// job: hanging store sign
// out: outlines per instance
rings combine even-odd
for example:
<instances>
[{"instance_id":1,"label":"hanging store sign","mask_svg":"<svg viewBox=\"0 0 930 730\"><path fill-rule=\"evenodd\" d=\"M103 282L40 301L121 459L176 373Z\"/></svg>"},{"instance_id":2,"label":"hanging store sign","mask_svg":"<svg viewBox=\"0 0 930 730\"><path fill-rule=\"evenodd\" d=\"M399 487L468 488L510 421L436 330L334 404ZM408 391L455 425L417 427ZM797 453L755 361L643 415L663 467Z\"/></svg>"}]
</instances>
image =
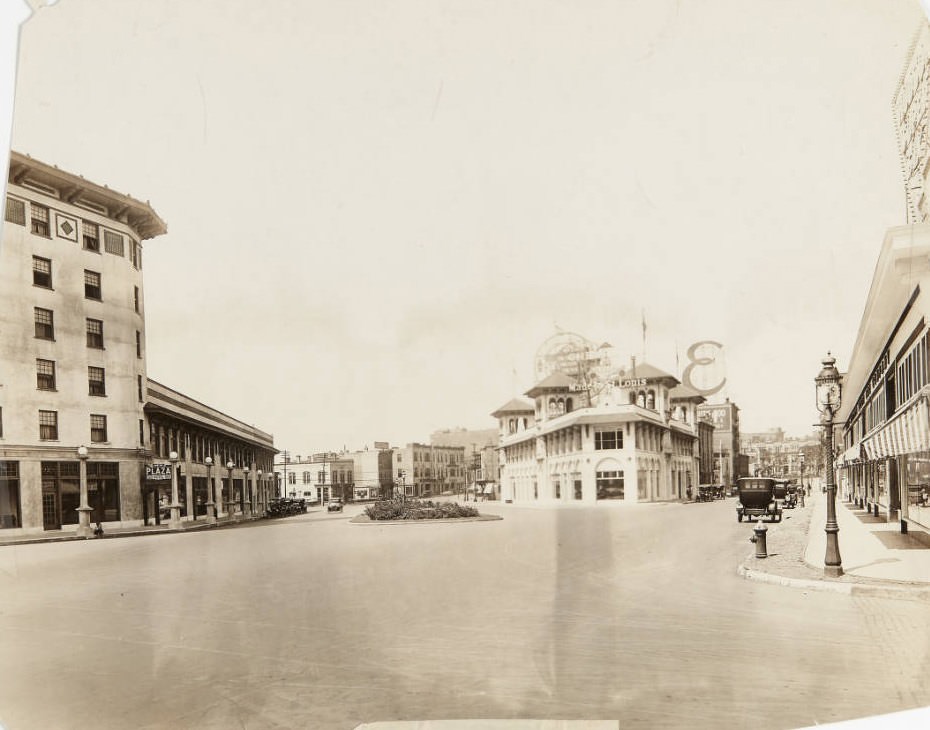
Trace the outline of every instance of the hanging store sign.
<instances>
[{"instance_id":1,"label":"hanging store sign","mask_svg":"<svg viewBox=\"0 0 930 730\"><path fill-rule=\"evenodd\" d=\"M169 480L171 479L171 465L168 463L156 463L145 466L146 478L148 480L154 481Z\"/></svg>"}]
</instances>

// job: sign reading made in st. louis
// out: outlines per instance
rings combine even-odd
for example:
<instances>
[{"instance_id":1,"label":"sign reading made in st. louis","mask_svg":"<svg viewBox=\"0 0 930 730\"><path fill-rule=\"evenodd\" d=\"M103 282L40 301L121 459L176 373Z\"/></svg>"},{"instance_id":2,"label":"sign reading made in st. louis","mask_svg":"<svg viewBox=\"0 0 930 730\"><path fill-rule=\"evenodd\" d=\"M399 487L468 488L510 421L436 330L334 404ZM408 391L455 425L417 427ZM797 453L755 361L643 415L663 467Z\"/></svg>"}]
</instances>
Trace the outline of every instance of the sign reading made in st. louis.
<instances>
[{"instance_id":1,"label":"sign reading made in st. louis","mask_svg":"<svg viewBox=\"0 0 930 730\"><path fill-rule=\"evenodd\" d=\"M146 475L146 479L155 481L162 480L171 480L171 465L168 463L155 463L150 465L145 465Z\"/></svg>"}]
</instances>

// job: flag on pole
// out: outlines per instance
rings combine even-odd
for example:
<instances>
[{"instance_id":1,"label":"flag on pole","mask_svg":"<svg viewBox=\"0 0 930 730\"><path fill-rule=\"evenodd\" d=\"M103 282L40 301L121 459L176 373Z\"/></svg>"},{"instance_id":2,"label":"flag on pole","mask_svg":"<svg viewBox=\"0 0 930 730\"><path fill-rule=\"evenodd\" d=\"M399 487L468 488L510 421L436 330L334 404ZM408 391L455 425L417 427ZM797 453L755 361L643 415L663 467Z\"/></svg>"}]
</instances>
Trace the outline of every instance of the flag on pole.
<instances>
[{"instance_id":1,"label":"flag on pole","mask_svg":"<svg viewBox=\"0 0 930 730\"><path fill-rule=\"evenodd\" d=\"M646 350L646 340L647 326L644 308L642 311L642 323L643 345L643 357L645 360Z\"/></svg>"}]
</instances>

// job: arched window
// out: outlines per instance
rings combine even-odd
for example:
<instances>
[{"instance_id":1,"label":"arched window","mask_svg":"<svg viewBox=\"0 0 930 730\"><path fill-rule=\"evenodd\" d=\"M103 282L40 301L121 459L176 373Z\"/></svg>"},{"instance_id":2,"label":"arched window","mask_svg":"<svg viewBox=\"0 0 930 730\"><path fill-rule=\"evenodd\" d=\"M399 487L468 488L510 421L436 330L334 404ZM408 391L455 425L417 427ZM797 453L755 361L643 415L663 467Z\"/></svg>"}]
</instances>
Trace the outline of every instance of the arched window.
<instances>
[{"instance_id":1,"label":"arched window","mask_svg":"<svg viewBox=\"0 0 930 730\"><path fill-rule=\"evenodd\" d=\"M572 412L573 408L573 399L570 397L565 399L565 412L568 413Z\"/></svg>"},{"instance_id":2,"label":"arched window","mask_svg":"<svg viewBox=\"0 0 930 730\"><path fill-rule=\"evenodd\" d=\"M645 408L646 406L646 397L644 392L640 391L637 395L637 406Z\"/></svg>"},{"instance_id":3,"label":"arched window","mask_svg":"<svg viewBox=\"0 0 930 730\"><path fill-rule=\"evenodd\" d=\"M653 390L649 390L646 399L646 408L651 410L655 410L655 393Z\"/></svg>"},{"instance_id":4,"label":"arched window","mask_svg":"<svg viewBox=\"0 0 930 730\"><path fill-rule=\"evenodd\" d=\"M528 427L528 419L524 417L522 420L523 431L524 429L525 431Z\"/></svg>"},{"instance_id":5,"label":"arched window","mask_svg":"<svg viewBox=\"0 0 930 730\"><path fill-rule=\"evenodd\" d=\"M516 433L516 420L512 418L510 419L509 420L509 433L511 434Z\"/></svg>"},{"instance_id":6,"label":"arched window","mask_svg":"<svg viewBox=\"0 0 930 730\"><path fill-rule=\"evenodd\" d=\"M636 402L636 394L634 391L630 391L629 396L629 403L631 404L635 404Z\"/></svg>"}]
</instances>

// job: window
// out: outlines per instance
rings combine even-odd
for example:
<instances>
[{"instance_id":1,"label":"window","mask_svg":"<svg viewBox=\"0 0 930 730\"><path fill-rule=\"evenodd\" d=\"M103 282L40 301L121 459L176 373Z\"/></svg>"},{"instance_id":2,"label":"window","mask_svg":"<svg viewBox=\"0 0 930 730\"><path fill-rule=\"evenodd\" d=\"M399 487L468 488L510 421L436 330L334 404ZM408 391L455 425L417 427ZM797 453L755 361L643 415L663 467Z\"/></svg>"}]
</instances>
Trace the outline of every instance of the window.
<instances>
[{"instance_id":1,"label":"window","mask_svg":"<svg viewBox=\"0 0 930 730\"><path fill-rule=\"evenodd\" d=\"M623 431L618 429L610 431L595 431L595 449L600 450L623 449Z\"/></svg>"},{"instance_id":2,"label":"window","mask_svg":"<svg viewBox=\"0 0 930 730\"><path fill-rule=\"evenodd\" d=\"M101 289L101 278L100 273L88 270L84 270L85 292L85 297L89 299L102 300Z\"/></svg>"},{"instance_id":3,"label":"window","mask_svg":"<svg viewBox=\"0 0 930 730\"><path fill-rule=\"evenodd\" d=\"M90 251L99 252L99 227L94 223L84 221L82 224L83 244L83 248Z\"/></svg>"},{"instance_id":4,"label":"window","mask_svg":"<svg viewBox=\"0 0 930 730\"><path fill-rule=\"evenodd\" d=\"M137 358L141 358L142 356L141 333L142 332L136 331L136 348Z\"/></svg>"},{"instance_id":5,"label":"window","mask_svg":"<svg viewBox=\"0 0 930 730\"><path fill-rule=\"evenodd\" d=\"M105 396L105 375L104 368L99 367L89 366L88 369L89 391L89 395L98 396Z\"/></svg>"},{"instance_id":6,"label":"window","mask_svg":"<svg viewBox=\"0 0 930 730\"><path fill-rule=\"evenodd\" d=\"M308 472L304 471L302 474L302 483L305 484L310 484L312 483L311 474L312 473Z\"/></svg>"},{"instance_id":7,"label":"window","mask_svg":"<svg viewBox=\"0 0 930 730\"><path fill-rule=\"evenodd\" d=\"M49 208L33 203L31 205L31 229L32 233L38 235L46 237L50 237L49 220Z\"/></svg>"},{"instance_id":8,"label":"window","mask_svg":"<svg viewBox=\"0 0 930 730\"><path fill-rule=\"evenodd\" d=\"M292 485L296 484L296 475L294 472L290 472L289 474L288 472L288 484Z\"/></svg>"},{"instance_id":9,"label":"window","mask_svg":"<svg viewBox=\"0 0 930 730\"><path fill-rule=\"evenodd\" d=\"M54 335L53 312L50 310L36 307L34 310L35 322L35 337L41 339L54 340Z\"/></svg>"},{"instance_id":10,"label":"window","mask_svg":"<svg viewBox=\"0 0 930 730\"><path fill-rule=\"evenodd\" d=\"M97 349L103 349L104 345L103 334L103 321L94 319L86 318L86 333L87 347Z\"/></svg>"},{"instance_id":11,"label":"window","mask_svg":"<svg viewBox=\"0 0 930 730\"><path fill-rule=\"evenodd\" d=\"M134 309L137 314L140 310L140 304L139 287L134 285Z\"/></svg>"},{"instance_id":12,"label":"window","mask_svg":"<svg viewBox=\"0 0 930 730\"><path fill-rule=\"evenodd\" d=\"M6 201L5 220L12 223L25 226L25 202L8 197L7 196Z\"/></svg>"},{"instance_id":13,"label":"window","mask_svg":"<svg viewBox=\"0 0 930 730\"><path fill-rule=\"evenodd\" d=\"M58 415L57 411L50 411L40 410L39 414L40 440L58 440Z\"/></svg>"},{"instance_id":14,"label":"window","mask_svg":"<svg viewBox=\"0 0 930 730\"><path fill-rule=\"evenodd\" d=\"M137 384L138 398L139 402L143 402L144 398L143 397L143 380L141 375L137 375Z\"/></svg>"},{"instance_id":15,"label":"window","mask_svg":"<svg viewBox=\"0 0 930 730\"><path fill-rule=\"evenodd\" d=\"M104 229L104 246L107 253L124 256L124 240L121 234L108 230Z\"/></svg>"},{"instance_id":16,"label":"window","mask_svg":"<svg viewBox=\"0 0 930 730\"><path fill-rule=\"evenodd\" d=\"M87 461L87 490L88 504L93 510L90 516L90 522L111 522L120 520L120 509L119 466L118 462L103 462Z\"/></svg>"},{"instance_id":17,"label":"window","mask_svg":"<svg viewBox=\"0 0 930 730\"><path fill-rule=\"evenodd\" d=\"M325 470L321 470L323 471L318 471L318 484L325 484L325 476L326 478Z\"/></svg>"},{"instance_id":18,"label":"window","mask_svg":"<svg viewBox=\"0 0 930 730\"><path fill-rule=\"evenodd\" d=\"M0 461L0 529L17 528L21 525L18 461Z\"/></svg>"},{"instance_id":19,"label":"window","mask_svg":"<svg viewBox=\"0 0 930 730\"><path fill-rule=\"evenodd\" d=\"M105 415L95 414L90 414L91 440L98 443L105 442L107 441L107 420Z\"/></svg>"},{"instance_id":20,"label":"window","mask_svg":"<svg viewBox=\"0 0 930 730\"><path fill-rule=\"evenodd\" d=\"M139 443L141 447L145 447L144 434L144 419L139 419L138 423L139 425Z\"/></svg>"},{"instance_id":21,"label":"window","mask_svg":"<svg viewBox=\"0 0 930 730\"><path fill-rule=\"evenodd\" d=\"M52 288L51 262L49 259L33 256L33 285L48 288Z\"/></svg>"},{"instance_id":22,"label":"window","mask_svg":"<svg viewBox=\"0 0 930 730\"><path fill-rule=\"evenodd\" d=\"M596 471L597 499L624 499L624 472L622 471Z\"/></svg>"},{"instance_id":23,"label":"window","mask_svg":"<svg viewBox=\"0 0 930 730\"><path fill-rule=\"evenodd\" d=\"M41 390L56 390L55 362L43 359L36 359L37 371L37 388Z\"/></svg>"},{"instance_id":24,"label":"window","mask_svg":"<svg viewBox=\"0 0 930 730\"><path fill-rule=\"evenodd\" d=\"M131 243L131 257L133 265L137 270L141 268L141 246L134 239Z\"/></svg>"}]
</instances>

